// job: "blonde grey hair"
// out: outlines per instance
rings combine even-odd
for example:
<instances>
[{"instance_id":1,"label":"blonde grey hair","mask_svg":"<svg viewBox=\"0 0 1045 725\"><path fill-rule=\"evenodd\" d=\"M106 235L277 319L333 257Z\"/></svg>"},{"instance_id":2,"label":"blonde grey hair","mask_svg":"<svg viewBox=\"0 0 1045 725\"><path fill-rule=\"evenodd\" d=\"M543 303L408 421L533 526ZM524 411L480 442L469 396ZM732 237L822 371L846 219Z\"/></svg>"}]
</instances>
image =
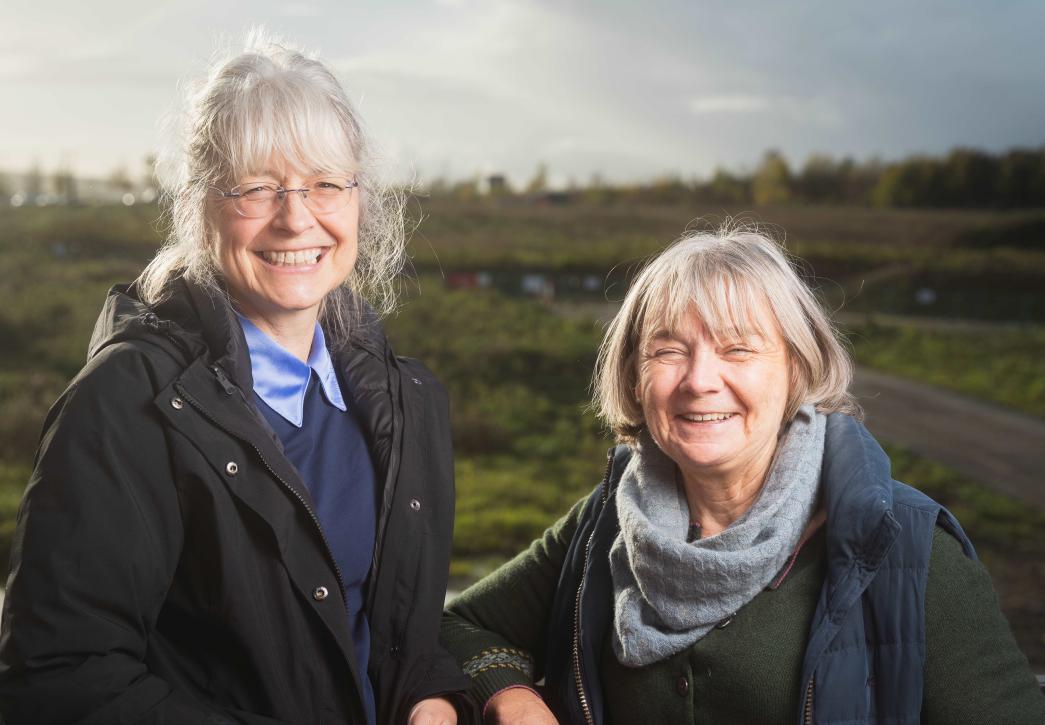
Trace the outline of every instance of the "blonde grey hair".
<instances>
[{"instance_id":1,"label":"blonde grey hair","mask_svg":"<svg viewBox=\"0 0 1045 725\"><path fill-rule=\"evenodd\" d=\"M180 276L224 293L213 228L208 221L208 201L216 188L227 189L243 176L266 169L274 158L301 172L352 174L359 183L360 213L357 262L348 278L325 299L321 314L334 344L346 341L357 326L364 297L380 315L395 309L397 276L403 266L405 241L402 193L379 179L372 147L355 110L338 80L318 59L286 45L261 30L253 30L241 52L218 54L206 76L190 87L186 109L172 124L173 142L158 164L168 205L168 239L137 280L142 300L153 305L169 294L170 283Z\"/></svg>"},{"instance_id":2,"label":"blonde grey hair","mask_svg":"<svg viewBox=\"0 0 1045 725\"><path fill-rule=\"evenodd\" d=\"M696 233L674 243L649 262L635 280L607 331L600 349L593 381L593 407L621 443L634 443L646 422L636 392L641 381L640 355L655 335L675 332L694 310L714 340L721 342L743 339L753 331L761 336L778 331L783 338L790 367L790 387L783 424L791 420L801 405L810 402L823 412L843 412L858 416L861 410L848 390L852 377L853 364L832 322L811 289L802 280L781 246L754 228L726 226L714 233Z\"/></svg>"}]
</instances>

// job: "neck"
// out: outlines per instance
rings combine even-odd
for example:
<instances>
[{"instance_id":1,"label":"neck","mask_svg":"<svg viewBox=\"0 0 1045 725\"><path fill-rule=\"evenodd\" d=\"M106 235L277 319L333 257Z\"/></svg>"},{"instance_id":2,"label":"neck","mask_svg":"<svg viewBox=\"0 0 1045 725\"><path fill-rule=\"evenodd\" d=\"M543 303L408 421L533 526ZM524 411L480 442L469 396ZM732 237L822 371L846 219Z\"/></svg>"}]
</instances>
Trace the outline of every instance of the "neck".
<instances>
[{"instance_id":1,"label":"neck","mask_svg":"<svg viewBox=\"0 0 1045 725\"><path fill-rule=\"evenodd\" d=\"M718 473L681 471L683 486L687 499L691 522L699 523L702 537L712 536L721 532L747 512L758 498L767 477L775 449L771 449L743 469Z\"/></svg>"},{"instance_id":2,"label":"neck","mask_svg":"<svg viewBox=\"0 0 1045 725\"><path fill-rule=\"evenodd\" d=\"M303 362L307 362L311 350L317 318L313 311L306 310L301 313L293 316L283 315L276 317L268 317L257 314L249 314L243 310L242 314L273 340Z\"/></svg>"}]
</instances>

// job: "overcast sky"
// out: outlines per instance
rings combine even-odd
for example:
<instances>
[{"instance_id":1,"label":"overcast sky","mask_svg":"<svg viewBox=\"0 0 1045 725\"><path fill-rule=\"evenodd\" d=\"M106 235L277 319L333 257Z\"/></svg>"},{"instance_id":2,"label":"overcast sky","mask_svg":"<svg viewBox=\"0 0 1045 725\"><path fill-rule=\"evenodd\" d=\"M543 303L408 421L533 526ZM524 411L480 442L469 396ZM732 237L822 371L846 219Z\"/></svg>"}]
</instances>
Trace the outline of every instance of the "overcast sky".
<instances>
[{"instance_id":1,"label":"overcast sky","mask_svg":"<svg viewBox=\"0 0 1045 725\"><path fill-rule=\"evenodd\" d=\"M587 181L594 172L612 180L636 180L666 173L706 175L716 167L751 168L767 148L778 148L797 164L814 152L890 159L916 152L941 153L960 145L993 150L1045 144L1045 3L1030 0L893 2L646 0L637 3L618 0L433 0L309 2L262 0L246 2L71 0L26 3L2 0L0 10L0 169L20 171L37 162L47 171L66 163L78 174L105 174L122 165L139 176L143 157L160 142L158 120L176 102L180 80L196 76L222 38L241 39L249 25L260 24L319 54L339 72L398 176L461 178L500 170L523 184L544 161L556 182Z\"/></svg>"}]
</instances>

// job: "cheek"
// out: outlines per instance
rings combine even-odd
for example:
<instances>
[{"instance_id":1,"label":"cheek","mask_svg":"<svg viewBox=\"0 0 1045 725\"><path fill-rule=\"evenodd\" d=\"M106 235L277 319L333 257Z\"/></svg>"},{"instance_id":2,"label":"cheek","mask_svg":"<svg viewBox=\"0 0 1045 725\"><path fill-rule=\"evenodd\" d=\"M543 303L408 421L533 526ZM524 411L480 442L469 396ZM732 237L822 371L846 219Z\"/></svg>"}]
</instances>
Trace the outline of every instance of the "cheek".
<instances>
[{"instance_id":1,"label":"cheek","mask_svg":"<svg viewBox=\"0 0 1045 725\"><path fill-rule=\"evenodd\" d=\"M666 414L670 396L677 385L673 371L670 367L649 362L640 373L639 381L636 385L636 396L644 416L647 421L663 418Z\"/></svg>"}]
</instances>

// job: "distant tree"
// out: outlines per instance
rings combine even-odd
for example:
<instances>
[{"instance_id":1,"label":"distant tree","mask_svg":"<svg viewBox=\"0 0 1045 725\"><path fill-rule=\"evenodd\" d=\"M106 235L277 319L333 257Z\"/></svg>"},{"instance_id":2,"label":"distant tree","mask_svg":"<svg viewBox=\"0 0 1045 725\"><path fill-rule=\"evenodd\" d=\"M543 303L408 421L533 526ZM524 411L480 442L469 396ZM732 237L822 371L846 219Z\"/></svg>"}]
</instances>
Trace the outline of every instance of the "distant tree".
<instances>
[{"instance_id":1,"label":"distant tree","mask_svg":"<svg viewBox=\"0 0 1045 725\"><path fill-rule=\"evenodd\" d=\"M430 195L434 197L441 197L450 195L452 188L450 183L444 176L439 176L432 180L427 186L427 190Z\"/></svg>"},{"instance_id":2,"label":"distant tree","mask_svg":"<svg viewBox=\"0 0 1045 725\"><path fill-rule=\"evenodd\" d=\"M451 193L452 197L458 200L467 201L474 200L479 197L478 184L476 179L458 181L452 186Z\"/></svg>"},{"instance_id":3,"label":"distant tree","mask_svg":"<svg viewBox=\"0 0 1045 725\"><path fill-rule=\"evenodd\" d=\"M157 173L157 156L154 154L148 154L143 159L141 184L142 194L142 200L148 203L154 201L158 198L160 192L161 186Z\"/></svg>"},{"instance_id":4,"label":"distant tree","mask_svg":"<svg viewBox=\"0 0 1045 725\"><path fill-rule=\"evenodd\" d=\"M45 187L44 174L39 162L34 162L25 175L23 181L25 199L30 203L34 203L41 199L45 192Z\"/></svg>"},{"instance_id":5,"label":"distant tree","mask_svg":"<svg viewBox=\"0 0 1045 725\"><path fill-rule=\"evenodd\" d=\"M862 163L858 163L850 157L846 157L838 164L838 172L843 184L843 190L841 196L841 202L851 204L867 204L872 202L872 193L879 181L884 171L884 166L878 158L872 158Z\"/></svg>"},{"instance_id":6,"label":"distant tree","mask_svg":"<svg viewBox=\"0 0 1045 725\"><path fill-rule=\"evenodd\" d=\"M600 172L593 172L590 178L587 186L583 193L584 200L595 204L611 204L619 195L619 190L611 188L606 182L604 178Z\"/></svg>"},{"instance_id":7,"label":"distant tree","mask_svg":"<svg viewBox=\"0 0 1045 725\"><path fill-rule=\"evenodd\" d=\"M792 180L790 170L786 160L780 152L775 150L769 150L765 155L752 180L752 193L754 203L758 205L769 205L785 203L791 200L792 196L791 186Z\"/></svg>"},{"instance_id":8,"label":"distant tree","mask_svg":"<svg viewBox=\"0 0 1045 725\"><path fill-rule=\"evenodd\" d=\"M795 189L798 196L804 201L812 203L833 203L842 200L845 193L846 181L846 171L840 163L836 163L830 156L819 154L813 154L807 160L794 182Z\"/></svg>"},{"instance_id":9,"label":"distant tree","mask_svg":"<svg viewBox=\"0 0 1045 725\"><path fill-rule=\"evenodd\" d=\"M1016 207L1045 206L1045 149L1039 150L1014 149L1005 154L999 161L996 196L1001 206Z\"/></svg>"},{"instance_id":10,"label":"distant tree","mask_svg":"<svg viewBox=\"0 0 1045 725\"><path fill-rule=\"evenodd\" d=\"M78 196L77 181L71 169L67 164L64 164L56 170L52 176L52 187L59 202L71 205L77 204Z\"/></svg>"},{"instance_id":11,"label":"distant tree","mask_svg":"<svg viewBox=\"0 0 1045 725\"><path fill-rule=\"evenodd\" d=\"M537 167L535 174L527 184L525 188L525 193L534 195L544 193L548 187L548 168L546 163L540 162Z\"/></svg>"},{"instance_id":12,"label":"distant tree","mask_svg":"<svg viewBox=\"0 0 1045 725\"><path fill-rule=\"evenodd\" d=\"M109 175L107 181L112 188L118 191L125 192L129 192L133 191L135 184L127 170L126 167L121 166L112 170Z\"/></svg>"},{"instance_id":13,"label":"distant tree","mask_svg":"<svg viewBox=\"0 0 1045 725\"><path fill-rule=\"evenodd\" d=\"M698 195L704 196L708 202L727 205L748 203L752 201L750 177L745 177L733 174L723 168L717 168L711 179L698 189Z\"/></svg>"},{"instance_id":14,"label":"distant tree","mask_svg":"<svg viewBox=\"0 0 1045 725\"><path fill-rule=\"evenodd\" d=\"M939 201L945 206L994 206L998 200L996 196L998 169L997 158L986 153L969 149L954 149L942 164L942 178L944 185Z\"/></svg>"},{"instance_id":15,"label":"distant tree","mask_svg":"<svg viewBox=\"0 0 1045 725\"><path fill-rule=\"evenodd\" d=\"M683 203L693 198L693 190L692 186L683 181L677 174L666 174L657 178L650 184L636 193L645 200L655 203Z\"/></svg>"}]
</instances>

